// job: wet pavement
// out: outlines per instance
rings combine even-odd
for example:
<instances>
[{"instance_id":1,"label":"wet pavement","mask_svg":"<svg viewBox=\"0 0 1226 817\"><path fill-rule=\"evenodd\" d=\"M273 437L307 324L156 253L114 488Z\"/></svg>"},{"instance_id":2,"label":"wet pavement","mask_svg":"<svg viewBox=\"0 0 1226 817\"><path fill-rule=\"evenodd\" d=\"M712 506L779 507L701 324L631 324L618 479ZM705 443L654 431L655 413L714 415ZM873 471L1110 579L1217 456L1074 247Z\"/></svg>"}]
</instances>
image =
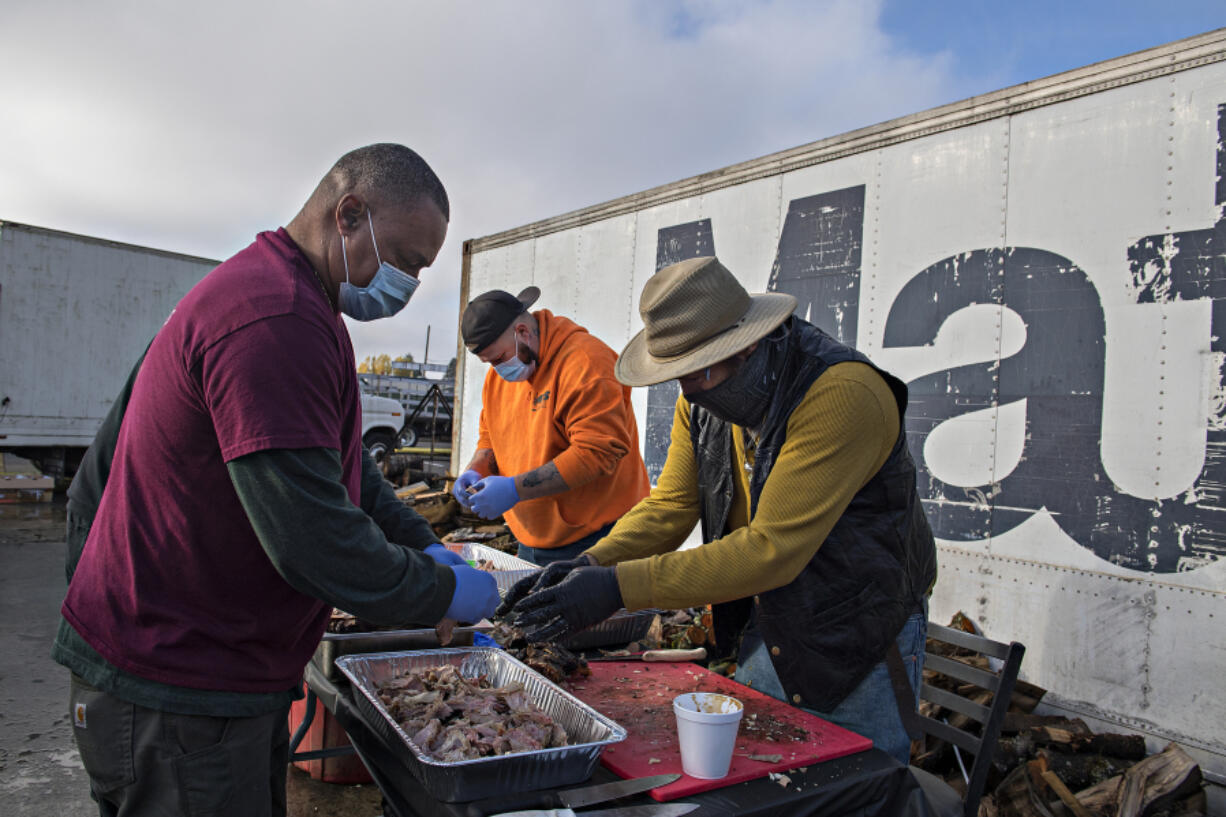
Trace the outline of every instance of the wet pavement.
<instances>
[{"instance_id":1,"label":"wet pavement","mask_svg":"<svg viewBox=\"0 0 1226 817\"><path fill-rule=\"evenodd\" d=\"M50 503L0 504L0 800L5 817L73 817L98 814L89 794L88 780L74 744L68 714L68 672L50 659L50 647L59 619L59 608L65 588L64 567L65 544L63 499ZM317 781L297 769L291 769L287 789L290 817L374 817L381 814L381 799L376 787L329 784Z\"/></svg>"}]
</instances>

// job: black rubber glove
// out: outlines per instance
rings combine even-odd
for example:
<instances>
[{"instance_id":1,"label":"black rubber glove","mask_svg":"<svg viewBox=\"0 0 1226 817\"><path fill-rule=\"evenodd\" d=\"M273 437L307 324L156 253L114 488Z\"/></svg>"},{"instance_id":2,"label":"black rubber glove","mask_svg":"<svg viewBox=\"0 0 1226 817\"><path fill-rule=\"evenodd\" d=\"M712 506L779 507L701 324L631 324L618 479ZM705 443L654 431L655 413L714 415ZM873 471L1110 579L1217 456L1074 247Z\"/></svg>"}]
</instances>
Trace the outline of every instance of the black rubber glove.
<instances>
[{"instance_id":1,"label":"black rubber glove","mask_svg":"<svg viewBox=\"0 0 1226 817\"><path fill-rule=\"evenodd\" d=\"M516 582L506 594L502 602L495 612L496 617L506 616L519 601L532 593L555 585L577 567L594 565L595 561L584 553L574 559L554 562L546 566L541 570Z\"/></svg>"},{"instance_id":2,"label":"black rubber glove","mask_svg":"<svg viewBox=\"0 0 1226 817\"><path fill-rule=\"evenodd\" d=\"M574 569L555 585L530 594L519 602L512 612L511 625L523 630L528 642L555 641L606 619L624 606L617 579L615 567L583 566Z\"/></svg>"}]
</instances>

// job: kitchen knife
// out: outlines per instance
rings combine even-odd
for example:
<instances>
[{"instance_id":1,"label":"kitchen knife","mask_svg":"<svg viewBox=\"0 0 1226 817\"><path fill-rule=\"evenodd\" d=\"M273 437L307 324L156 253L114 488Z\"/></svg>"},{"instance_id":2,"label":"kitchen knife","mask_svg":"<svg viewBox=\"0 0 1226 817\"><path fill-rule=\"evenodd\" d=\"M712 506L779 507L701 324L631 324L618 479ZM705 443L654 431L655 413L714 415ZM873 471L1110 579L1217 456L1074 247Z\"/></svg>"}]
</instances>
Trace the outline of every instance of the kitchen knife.
<instances>
[{"instance_id":1,"label":"kitchen knife","mask_svg":"<svg viewBox=\"0 0 1226 817\"><path fill-rule=\"evenodd\" d=\"M508 794L495 798L490 798L470 803L467 808L467 817L485 817L490 814L525 809L579 808L639 793L674 782L681 777L675 773L628 779L558 791L540 791Z\"/></svg>"},{"instance_id":2,"label":"kitchen knife","mask_svg":"<svg viewBox=\"0 0 1226 817\"><path fill-rule=\"evenodd\" d=\"M704 647L693 649L660 649L622 655L611 655L587 658L587 662L620 661L669 662L684 662L702 660L708 655Z\"/></svg>"},{"instance_id":3,"label":"kitchen knife","mask_svg":"<svg viewBox=\"0 0 1226 817\"><path fill-rule=\"evenodd\" d=\"M680 817L698 808L698 804L686 803L674 803L623 807L582 812L578 814L570 808L552 809L540 809L500 813L491 817Z\"/></svg>"}]
</instances>

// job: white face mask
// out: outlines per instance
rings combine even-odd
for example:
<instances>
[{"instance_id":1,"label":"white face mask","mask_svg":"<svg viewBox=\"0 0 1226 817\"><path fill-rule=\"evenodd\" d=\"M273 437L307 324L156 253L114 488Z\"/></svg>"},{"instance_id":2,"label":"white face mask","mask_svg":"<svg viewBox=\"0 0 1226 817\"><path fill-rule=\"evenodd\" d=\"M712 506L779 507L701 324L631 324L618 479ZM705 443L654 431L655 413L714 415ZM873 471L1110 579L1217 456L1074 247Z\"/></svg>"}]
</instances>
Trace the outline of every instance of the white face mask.
<instances>
[{"instance_id":1,"label":"white face mask","mask_svg":"<svg viewBox=\"0 0 1226 817\"><path fill-rule=\"evenodd\" d=\"M519 382L527 379L534 373L536 366L535 361L531 363L524 363L519 356L520 341L516 335L516 353L507 360L494 366L496 373L508 382Z\"/></svg>"},{"instance_id":2,"label":"white face mask","mask_svg":"<svg viewBox=\"0 0 1226 817\"><path fill-rule=\"evenodd\" d=\"M347 261L346 238L342 233L342 248L346 279L339 287L339 308L345 315L360 321L369 321L394 315L406 306L412 295L420 283L418 279L381 260L375 239L372 216L368 207L368 221L379 266L370 283L362 288L349 283L349 270Z\"/></svg>"}]
</instances>

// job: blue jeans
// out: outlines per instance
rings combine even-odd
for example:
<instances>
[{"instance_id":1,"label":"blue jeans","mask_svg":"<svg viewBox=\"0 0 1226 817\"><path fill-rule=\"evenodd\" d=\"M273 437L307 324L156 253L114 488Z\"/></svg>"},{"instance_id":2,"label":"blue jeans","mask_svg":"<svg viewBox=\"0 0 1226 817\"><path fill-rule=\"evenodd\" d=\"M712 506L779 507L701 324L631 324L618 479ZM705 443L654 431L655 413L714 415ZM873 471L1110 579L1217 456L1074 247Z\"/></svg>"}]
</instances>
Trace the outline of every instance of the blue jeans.
<instances>
[{"instance_id":1,"label":"blue jeans","mask_svg":"<svg viewBox=\"0 0 1226 817\"><path fill-rule=\"evenodd\" d=\"M596 542L608 535L616 522L611 522L603 527L572 543L553 548L535 548L520 543L518 549L518 557L542 567L554 562L572 559L596 544Z\"/></svg>"},{"instance_id":2,"label":"blue jeans","mask_svg":"<svg viewBox=\"0 0 1226 817\"><path fill-rule=\"evenodd\" d=\"M808 712L871 739L875 747L884 750L904 765L909 764L910 742L902 723L886 664L882 659L850 694L832 710L827 712L804 708ZM747 631L740 649L735 681L780 700L787 699L758 630L754 627ZM925 598L922 611L909 616L896 639L917 703L922 673L926 637L928 604Z\"/></svg>"}]
</instances>

